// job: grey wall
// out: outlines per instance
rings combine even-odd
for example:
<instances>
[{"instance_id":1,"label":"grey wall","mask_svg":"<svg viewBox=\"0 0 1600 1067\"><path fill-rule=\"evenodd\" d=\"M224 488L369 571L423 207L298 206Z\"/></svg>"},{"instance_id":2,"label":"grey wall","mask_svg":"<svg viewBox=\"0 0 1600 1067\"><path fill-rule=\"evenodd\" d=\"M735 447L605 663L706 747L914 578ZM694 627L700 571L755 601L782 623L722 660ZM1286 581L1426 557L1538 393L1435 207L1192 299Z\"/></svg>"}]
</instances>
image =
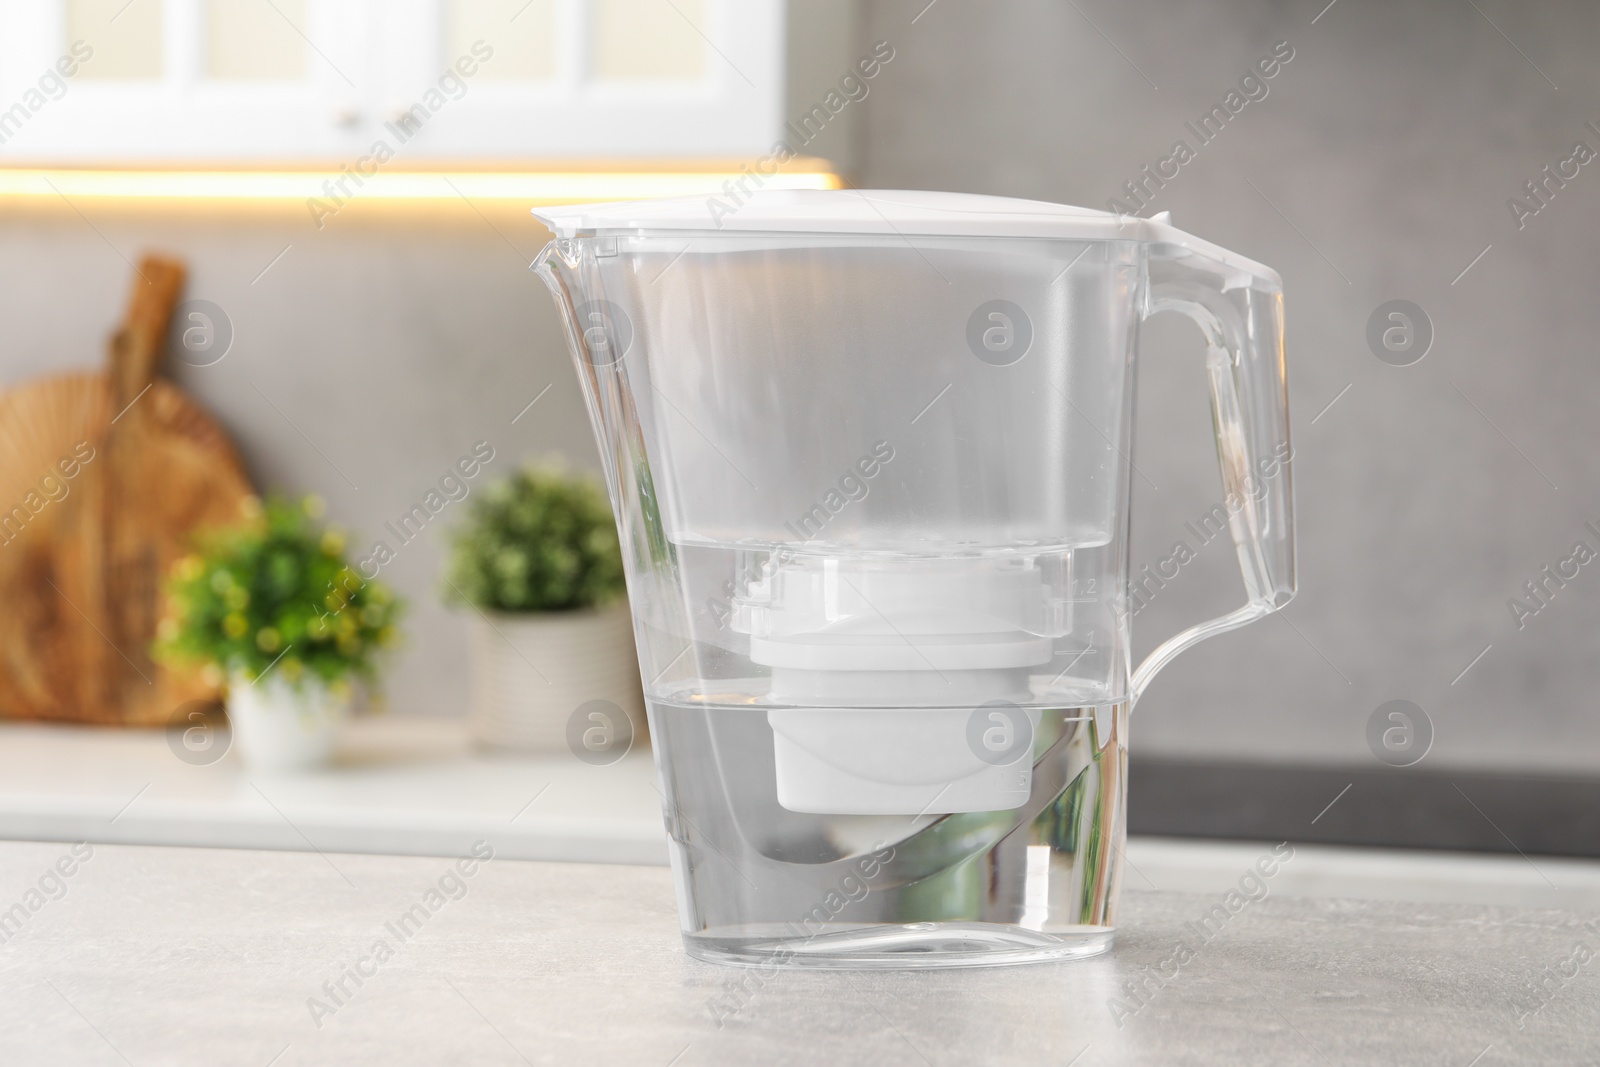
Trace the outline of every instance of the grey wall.
<instances>
[{"instance_id":1,"label":"grey wall","mask_svg":"<svg viewBox=\"0 0 1600 1067\"><path fill-rule=\"evenodd\" d=\"M1595 770L1600 721L1592 712L1600 679L1600 561L1586 568L1519 632L1505 602L1544 566L1564 557L1599 510L1594 410L1600 394L1595 244L1600 162L1588 167L1519 233L1504 201L1581 138L1600 149L1585 120L1600 122L1600 10L1587 3L1478 2L1528 59L1467 4L1340 0L1313 25L1322 0L1293 4L1211 0L1178 4L941 0L912 22L927 0L871 0L843 56L886 38L897 52L853 117L855 143L816 149L855 159L858 184L996 193L1102 206L1126 178L1158 157L1276 41L1289 40L1296 57L1152 203L1186 229L1277 267L1285 278L1301 529L1301 595L1286 613L1191 651L1159 677L1136 712L1135 745L1145 753L1329 762L1370 760L1363 733L1371 711L1389 698L1410 698L1429 712L1438 735L1427 765ZM370 539L479 438L499 450L491 474L527 454L555 449L593 467L594 449L548 296L525 268L544 235L520 213L345 211L319 233L299 210L187 215L54 206L0 215L0 382L98 362L127 290L128 257L149 246L184 254L194 267L193 294L222 304L237 327L236 348L217 366L174 371L235 432L262 483L323 493L333 515ZM1219 495L1196 332L1185 322L1155 319L1146 327L1136 462L1158 488L1137 482L1135 563L1154 562ZM409 642L389 680L398 711L458 713L465 693L464 625L434 598L442 544L434 527L384 572L414 603ZM1230 549L1213 543L1136 620L1140 647L1242 597ZM1363 339L1369 314L1393 297L1417 301L1437 333L1428 357L1403 369L1378 362ZM851 20L833 10L810 24L823 44ZM796 84L826 83L826 61L815 60ZM510 419L549 383L551 391L514 426ZM1494 247L1455 285L1451 281L1489 243Z\"/></svg>"},{"instance_id":2,"label":"grey wall","mask_svg":"<svg viewBox=\"0 0 1600 1067\"><path fill-rule=\"evenodd\" d=\"M1300 533L1300 595L1284 615L1217 639L1182 657L1153 684L1134 717L1134 746L1145 753L1370 762L1363 729L1377 705L1398 697L1420 704L1437 730L1427 765L1594 770L1600 765L1600 561L1588 566L1519 632L1505 601L1581 539L1600 550L1583 523L1600 518L1596 414L1600 383L1596 234L1600 162L1588 165L1520 233L1504 201L1581 139L1600 151L1600 91L1600 8L1585 2L1526 4L1350 0L1285 3L1209 0L1179 4L942 0L912 23L927 0L867 4L865 34L894 42L898 54L863 109L862 185L974 191L1102 206L1143 165L1166 155L1184 131L1280 40L1296 50L1261 101L1250 103L1150 204L1184 228L1278 268L1285 282ZM1135 479L1135 564L1166 556L1184 523L1219 498L1196 332L1186 322L1153 320L1145 331L1136 462L1160 490ZM1242 597L1230 549L1212 544L1135 621L1140 648ZM1381 364L1363 338L1370 313L1394 297L1420 303L1437 331L1430 353L1409 368ZM1490 243L1494 246L1459 282L1451 282Z\"/></svg>"},{"instance_id":3,"label":"grey wall","mask_svg":"<svg viewBox=\"0 0 1600 1067\"><path fill-rule=\"evenodd\" d=\"M200 368L170 362L169 373L215 413L235 436L261 486L323 495L331 519L347 524L358 547L381 535L399 555L381 574L411 600L408 640L388 675L389 702L396 712L464 712L467 646L464 620L438 601L444 527L458 519L461 505L452 504L405 548L381 528L410 509L475 441L488 440L498 453L479 480L506 472L522 457L556 452L598 472L598 460L552 304L544 287L526 268L548 235L523 212L488 212L490 220L461 205L414 209L353 204L318 232L302 207L188 215L111 209L83 201L84 218L59 205L0 218L0 381L8 383L69 368L101 365L106 337L120 316L133 270L125 259L150 248L179 254L191 264L190 296L212 300L226 311L235 329L234 347L218 364ZM512 419L548 384L549 392L513 425ZM287 244L290 250L255 281Z\"/></svg>"}]
</instances>

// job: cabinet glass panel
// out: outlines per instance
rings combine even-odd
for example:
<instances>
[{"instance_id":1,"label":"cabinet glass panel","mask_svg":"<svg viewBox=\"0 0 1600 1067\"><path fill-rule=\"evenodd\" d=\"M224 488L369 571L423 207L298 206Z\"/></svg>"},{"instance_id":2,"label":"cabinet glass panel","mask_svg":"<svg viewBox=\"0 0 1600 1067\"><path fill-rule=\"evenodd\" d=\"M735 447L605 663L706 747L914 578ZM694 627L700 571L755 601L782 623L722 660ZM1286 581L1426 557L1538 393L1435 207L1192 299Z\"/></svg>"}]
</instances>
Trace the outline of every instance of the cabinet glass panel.
<instances>
[{"instance_id":1,"label":"cabinet glass panel","mask_svg":"<svg viewBox=\"0 0 1600 1067\"><path fill-rule=\"evenodd\" d=\"M209 77L216 80L273 81L299 81L305 76L307 47L303 33L307 25L305 0L207 0L204 11L207 55L206 70Z\"/></svg>"},{"instance_id":2,"label":"cabinet glass panel","mask_svg":"<svg viewBox=\"0 0 1600 1067\"><path fill-rule=\"evenodd\" d=\"M472 45L481 40L494 49L492 58L482 62L478 80L498 82L544 82L556 76L557 0L448 0L444 63L450 65L463 56L473 55Z\"/></svg>"},{"instance_id":3,"label":"cabinet glass panel","mask_svg":"<svg viewBox=\"0 0 1600 1067\"><path fill-rule=\"evenodd\" d=\"M150 81L161 80L164 72L163 34L164 28L164 0L66 0L67 41L84 40L93 50L93 57L83 64L78 76L84 79Z\"/></svg>"},{"instance_id":4,"label":"cabinet glass panel","mask_svg":"<svg viewBox=\"0 0 1600 1067\"><path fill-rule=\"evenodd\" d=\"M592 9L592 76L599 81L698 81L705 75L709 4L704 0L595 0Z\"/></svg>"}]
</instances>

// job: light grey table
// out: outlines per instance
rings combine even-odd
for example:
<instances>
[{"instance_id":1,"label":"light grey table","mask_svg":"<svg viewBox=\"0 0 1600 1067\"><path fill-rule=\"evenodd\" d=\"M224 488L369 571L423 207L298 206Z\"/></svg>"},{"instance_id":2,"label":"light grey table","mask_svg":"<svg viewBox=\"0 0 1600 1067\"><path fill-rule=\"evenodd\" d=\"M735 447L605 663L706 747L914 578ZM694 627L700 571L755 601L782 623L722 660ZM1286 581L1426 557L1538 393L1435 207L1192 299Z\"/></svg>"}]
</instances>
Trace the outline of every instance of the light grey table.
<instances>
[{"instance_id":1,"label":"light grey table","mask_svg":"<svg viewBox=\"0 0 1600 1067\"><path fill-rule=\"evenodd\" d=\"M0 951L0 1065L90 1065L523 1064L964 1064L1478 1064L1596 1064L1600 1059L1600 922L1572 913L1272 897L1243 909L1207 941L1190 927L1220 901L1216 896L1128 891L1115 954L1077 963L963 971L871 973L762 972L719 968L684 957L667 869L491 860L461 878L449 859L100 845L86 861L61 862L70 845L0 842L0 924L13 915ZM1152 977L1183 941L1195 955L1165 984ZM323 987L356 966L367 975L335 1000ZM400 938L390 926L418 903L426 914ZM1124 987L1142 980L1149 991L1141 1005ZM380 939L393 949L382 963L370 953Z\"/></svg>"}]
</instances>

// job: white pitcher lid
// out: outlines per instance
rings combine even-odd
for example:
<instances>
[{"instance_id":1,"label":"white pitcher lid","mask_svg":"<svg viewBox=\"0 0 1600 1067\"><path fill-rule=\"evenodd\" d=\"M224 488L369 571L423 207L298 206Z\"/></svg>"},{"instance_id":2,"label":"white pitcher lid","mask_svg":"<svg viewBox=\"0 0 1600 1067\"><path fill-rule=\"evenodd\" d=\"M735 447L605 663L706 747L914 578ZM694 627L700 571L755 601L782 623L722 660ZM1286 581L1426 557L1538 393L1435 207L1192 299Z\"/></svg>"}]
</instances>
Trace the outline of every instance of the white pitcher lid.
<instances>
[{"instance_id":1,"label":"white pitcher lid","mask_svg":"<svg viewBox=\"0 0 1600 1067\"><path fill-rule=\"evenodd\" d=\"M903 190L846 190L770 190L623 202L608 202L535 208L532 213L561 238L661 232L762 233L815 233L938 236L1012 237L1159 242L1187 248L1256 275L1278 280L1275 271L1175 228L1167 211L1148 218L1048 202L976 194Z\"/></svg>"}]
</instances>

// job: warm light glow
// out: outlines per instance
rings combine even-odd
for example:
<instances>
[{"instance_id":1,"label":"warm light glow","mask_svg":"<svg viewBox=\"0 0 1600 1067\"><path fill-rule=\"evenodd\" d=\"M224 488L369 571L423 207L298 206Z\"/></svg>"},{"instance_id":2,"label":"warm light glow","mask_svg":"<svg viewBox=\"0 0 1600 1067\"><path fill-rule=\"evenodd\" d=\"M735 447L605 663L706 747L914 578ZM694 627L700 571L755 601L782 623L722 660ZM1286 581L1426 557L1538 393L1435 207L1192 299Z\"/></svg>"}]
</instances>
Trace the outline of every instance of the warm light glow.
<instances>
[{"instance_id":1,"label":"warm light glow","mask_svg":"<svg viewBox=\"0 0 1600 1067\"><path fill-rule=\"evenodd\" d=\"M321 199L332 205L336 196L348 200L431 201L450 200L518 202L531 205L609 200L624 200L720 193L725 182L747 176L748 169L701 169L637 171L381 171L358 182L354 176L344 178L343 191L333 184L342 177L337 171L211 171L0 168L0 198L96 199L253 201ZM762 189L839 189L843 182L829 170L789 170L762 177Z\"/></svg>"}]
</instances>

